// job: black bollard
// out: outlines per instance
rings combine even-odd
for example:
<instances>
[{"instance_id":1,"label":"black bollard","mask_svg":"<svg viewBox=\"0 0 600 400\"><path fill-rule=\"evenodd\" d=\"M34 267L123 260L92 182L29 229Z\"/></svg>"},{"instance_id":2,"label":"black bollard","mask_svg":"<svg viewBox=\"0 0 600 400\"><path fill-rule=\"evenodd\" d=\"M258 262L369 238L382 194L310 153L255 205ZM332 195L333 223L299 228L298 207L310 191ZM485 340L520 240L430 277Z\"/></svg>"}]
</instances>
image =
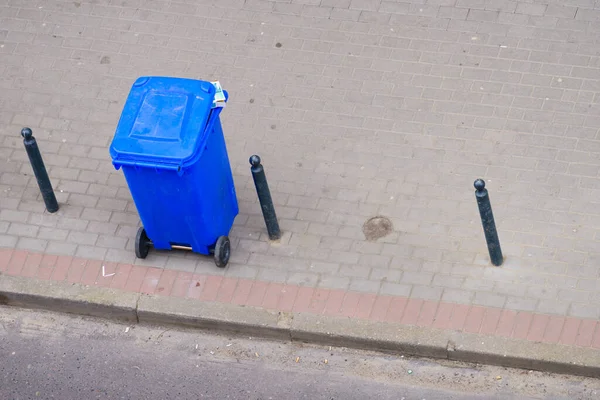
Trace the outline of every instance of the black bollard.
<instances>
[{"instance_id":1,"label":"black bollard","mask_svg":"<svg viewBox=\"0 0 600 400\"><path fill-rule=\"evenodd\" d=\"M21 134L24 139L23 141L32 167L35 175L48 212L53 213L58 211L59 207L47 172L41 155L36 141L32 134L32 130L29 128L23 128Z\"/></svg>"},{"instance_id":2,"label":"black bollard","mask_svg":"<svg viewBox=\"0 0 600 400\"><path fill-rule=\"evenodd\" d=\"M280 238L281 234L278 222L263 166L261 164L261 159L257 154L250 157L249 161L251 165L251 170L265 222L270 240L276 240Z\"/></svg>"},{"instance_id":3,"label":"black bollard","mask_svg":"<svg viewBox=\"0 0 600 400\"><path fill-rule=\"evenodd\" d=\"M477 179L474 183L476 199L478 204L480 214L491 262L494 266L500 266L503 261L503 257L496 228L495 222L487 189L485 189L485 181L481 179Z\"/></svg>"}]
</instances>

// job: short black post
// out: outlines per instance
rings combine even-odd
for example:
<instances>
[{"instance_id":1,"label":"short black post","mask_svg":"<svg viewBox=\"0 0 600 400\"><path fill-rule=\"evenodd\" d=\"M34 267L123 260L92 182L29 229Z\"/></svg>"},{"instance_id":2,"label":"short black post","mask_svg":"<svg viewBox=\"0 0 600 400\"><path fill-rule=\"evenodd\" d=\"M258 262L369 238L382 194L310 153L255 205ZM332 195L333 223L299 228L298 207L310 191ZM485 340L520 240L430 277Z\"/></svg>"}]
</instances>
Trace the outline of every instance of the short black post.
<instances>
[{"instance_id":1,"label":"short black post","mask_svg":"<svg viewBox=\"0 0 600 400\"><path fill-rule=\"evenodd\" d=\"M474 183L476 199L478 204L480 214L491 262L494 266L500 266L503 261L503 257L496 228L495 222L487 189L485 189L485 181L481 179L477 179Z\"/></svg>"},{"instance_id":2,"label":"short black post","mask_svg":"<svg viewBox=\"0 0 600 400\"><path fill-rule=\"evenodd\" d=\"M59 207L47 172L41 155L36 141L32 134L32 130L29 128L23 128L21 134L24 139L23 141L32 167L35 175L48 212L53 213L58 211Z\"/></svg>"},{"instance_id":3,"label":"short black post","mask_svg":"<svg viewBox=\"0 0 600 400\"><path fill-rule=\"evenodd\" d=\"M266 178L263 166L261 164L261 158L257 155L252 155L249 160L251 165L251 170L265 222L270 240L276 240L280 238L281 234L271 195Z\"/></svg>"}]
</instances>

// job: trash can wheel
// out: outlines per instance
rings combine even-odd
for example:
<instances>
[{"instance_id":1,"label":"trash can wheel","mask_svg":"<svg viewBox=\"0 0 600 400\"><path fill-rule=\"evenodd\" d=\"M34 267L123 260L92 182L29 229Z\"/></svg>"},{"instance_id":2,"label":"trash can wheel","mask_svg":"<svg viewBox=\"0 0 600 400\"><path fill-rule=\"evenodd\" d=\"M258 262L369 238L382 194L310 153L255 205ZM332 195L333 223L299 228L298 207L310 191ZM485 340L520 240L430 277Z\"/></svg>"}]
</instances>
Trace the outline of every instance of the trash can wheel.
<instances>
[{"instance_id":1,"label":"trash can wheel","mask_svg":"<svg viewBox=\"0 0 600 400\"><path fill-rule=\"evenodd\" d=\"M145 259L149 252L151 244L149 239L143 227L140 227L137 232L135 242L135 249L136 257L141 259Z\"/></svg>"},{"instance_id":2,"label":"trash can wheel","mask_svg":"<svg viewBox=\"0 0 600 400\"><path fill-rule=\"evenodd\" d=\"M230 239L226 236L220 236L217 241L215 245L214 252L214 256L215 264L220 268L224 268L228 263L230 256L231 251L230 246Z\"/></svg>"}]
</instances>

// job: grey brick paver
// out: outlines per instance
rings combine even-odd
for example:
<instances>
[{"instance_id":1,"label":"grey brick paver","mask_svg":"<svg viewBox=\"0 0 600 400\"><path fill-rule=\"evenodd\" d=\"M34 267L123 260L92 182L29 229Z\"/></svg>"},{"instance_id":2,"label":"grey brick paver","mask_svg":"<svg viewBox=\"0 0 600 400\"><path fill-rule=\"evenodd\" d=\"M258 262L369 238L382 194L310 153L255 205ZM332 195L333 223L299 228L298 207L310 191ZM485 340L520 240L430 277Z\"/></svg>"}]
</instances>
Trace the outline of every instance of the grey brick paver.
<instances>
[{"instance_id":1,"label":"grey brick paver","mask_svg":"<svg viewBox=\"0 0 600 400\"><path fill-rule=\"evenodd\" d=\"M209 1L201 6L160 0L131 6L107 0L74 2L52 0L44 2L6 3L0 7L0 89L0 245L19 248L206 273L441 300L583 317L599 317L593 301L599 297L600 227L597 198L600 193L600 48L594 24L600 19L599 7L592 1L441 0L396 2L375 0ZM222 116L241 212L231 233L234 245L231 268L218 272L204 257L155 251L145 261L135 260L132 248L139 219L121 172L113 170L107 150L131 82L143 74L172 75L221 81L232 97ZM478 177L487 178L506 261L502 268L490 267L471 185ZM284 236L280 244L269 244L246 161L253 152L262 155ZM37 137L62 209L54 215L46 213L18 133L23 126L30 126ZM392 234L373 242L365 241L361 225L373 215L388 216L394 225Z\"/></svg>"}]
</instances>

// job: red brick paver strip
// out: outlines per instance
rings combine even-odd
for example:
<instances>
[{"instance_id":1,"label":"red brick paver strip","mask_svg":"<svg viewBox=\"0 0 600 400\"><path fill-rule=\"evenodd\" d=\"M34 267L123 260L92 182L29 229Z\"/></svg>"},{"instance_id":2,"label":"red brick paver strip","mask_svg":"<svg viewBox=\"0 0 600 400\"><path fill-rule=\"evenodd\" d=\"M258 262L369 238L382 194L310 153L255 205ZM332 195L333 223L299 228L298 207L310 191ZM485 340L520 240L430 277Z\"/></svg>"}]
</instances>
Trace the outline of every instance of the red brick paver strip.
<instances>
[{"instance_id":1,"label":"red brick paver strip","mask_svg":"<svg viewBox=\"0 0 600 400\"><path fill-rule=\"evenodd\" d=\"M288 311L360 319L380 322L384 321L431 328L516 338L530 341L587 347L600 348L600 324L596 320L523 312L480 306L469 306L438 301L411 299L406 297L369 294L337 289L315 289L305 287L243 279L224 278L219 276L162 270L154 267L109 264L90 259L48 256L37 253L5 249L0 252L3 256L5 265L26 265L28 259L39 267L31 270L15 267L11 275L34 279L61 281L99 287L109 287L142 294L153 294L165 297L185 297L199 301L216 302L263 308L278 311ZM110 284L102 283L102 265L106 274L110 274ZM57 272L60 265L63 272ZM54 267L51 273L47 270Z\"/></svg>"}]
</instances>

